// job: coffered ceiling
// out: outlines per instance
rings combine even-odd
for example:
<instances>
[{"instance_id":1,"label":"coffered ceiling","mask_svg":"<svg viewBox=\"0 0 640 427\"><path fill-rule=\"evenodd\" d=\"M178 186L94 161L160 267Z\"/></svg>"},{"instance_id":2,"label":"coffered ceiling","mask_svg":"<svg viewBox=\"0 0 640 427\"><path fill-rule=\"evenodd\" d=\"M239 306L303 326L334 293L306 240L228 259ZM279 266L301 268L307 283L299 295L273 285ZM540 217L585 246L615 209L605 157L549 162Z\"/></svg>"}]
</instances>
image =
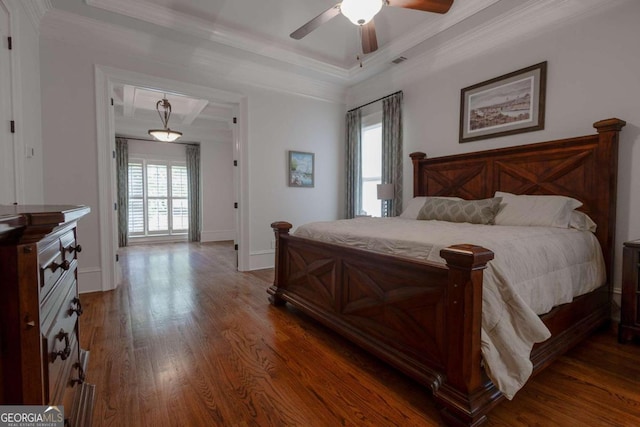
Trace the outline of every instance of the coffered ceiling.
<instances>
[{"instance_id":1,"label":"coffered ceiling","mask_svg":"<svg viewBox=\"0 0 640 427\"><path fill-rule=\"evenodd\" d=\"M119 135L144 139L151 139L147 133L148 129L162 128L161 119L156 108L158 101L165 98L170 102L172 110L169 122L169 128L182 132L183 136L178 142L198 142L202 141L231 142L232 136L233 104L219 102L129 85L118 84L114 88L114 111L116 130Z\"/></svg>"}]
</instances>

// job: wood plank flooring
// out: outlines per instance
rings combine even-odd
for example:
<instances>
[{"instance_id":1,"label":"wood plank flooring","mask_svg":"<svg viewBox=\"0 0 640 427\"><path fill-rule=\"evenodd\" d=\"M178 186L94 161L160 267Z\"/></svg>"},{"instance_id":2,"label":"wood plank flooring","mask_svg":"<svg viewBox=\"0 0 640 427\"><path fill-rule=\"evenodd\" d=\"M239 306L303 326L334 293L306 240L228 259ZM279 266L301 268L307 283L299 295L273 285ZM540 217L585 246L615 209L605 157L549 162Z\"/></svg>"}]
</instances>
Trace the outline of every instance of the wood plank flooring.
<instances>
[{"instance_id":1,"label":"wood plank flooring","mask_svg":"<svg viewBox=\"0 0 640 427\"><path fill-rule=\"evenodd\" d=\"M87 379L98 386L93 426L413 426L439 426L441 422L429 391L288 306L278 308L268 305L266 290L274 277L271 270L248 273L236 273L234 245L228 243L131 246L122 251L123 284L114 291L81 295L84 313L80 320L81 345L91 351ZM513 400L500 403L490 414L488 426L640 426L640 344L619 345L610 330L589 338L528 383Z\"/></svg>"}]
</instances>

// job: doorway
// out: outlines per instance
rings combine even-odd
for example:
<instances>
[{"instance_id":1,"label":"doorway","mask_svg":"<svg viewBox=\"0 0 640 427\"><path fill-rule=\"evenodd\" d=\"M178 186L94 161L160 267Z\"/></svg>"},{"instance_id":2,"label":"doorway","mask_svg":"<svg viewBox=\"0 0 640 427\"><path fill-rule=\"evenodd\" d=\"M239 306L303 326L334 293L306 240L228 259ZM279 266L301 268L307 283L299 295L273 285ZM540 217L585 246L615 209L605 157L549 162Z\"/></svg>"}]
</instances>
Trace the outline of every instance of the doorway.
<instances>
[{"instance_id":1,"label":"doorway","mask_svg":"<svg viewBox=\"0 0 640 427\"><path fill-rule=\"evenodd\" d=\"M246 162L247 130L246 122L247 102L246 97L238 94L124 70L116 69L97 65L95 69L98 140L98 160L100 213L101 217L100 226L102 278L102 290L109 290L115 288L119 282L119 271L117 261L117 213L114 208L116 199L116 180L113 154L115 150L116 122L115 114L116 102L111 100L118 88L131 87L154 91L158 93L171 93L176 95L198 99L217 105L223 104L229 107L237 120L232 129L231 143L234 163L238 165L233 168L233 194L238 206L235 217L235 240L238 245L238 269L244 271L248 265L248 236L244 230L248 230L248 218L245 210L246 204L243 200L248 193L246 187L247 179Z\"/></svg>"}]
</instances>

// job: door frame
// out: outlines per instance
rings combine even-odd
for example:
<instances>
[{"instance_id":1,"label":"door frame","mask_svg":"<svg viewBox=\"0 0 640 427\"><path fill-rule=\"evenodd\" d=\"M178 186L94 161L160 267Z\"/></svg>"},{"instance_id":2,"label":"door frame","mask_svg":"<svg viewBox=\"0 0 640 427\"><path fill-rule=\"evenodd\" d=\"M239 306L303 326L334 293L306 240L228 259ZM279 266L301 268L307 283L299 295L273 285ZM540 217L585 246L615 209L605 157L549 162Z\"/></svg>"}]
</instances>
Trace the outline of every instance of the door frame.
<instances>
[{"instance_id":1,"label":"door frame","mask_svg":"<svg viewBox=\"0 0 640 427\"><path fill-rule=\"evenodd\" d=\"M238 122L234 130L234 160L238 161L238 179L234 181L234 194L238 195L239 208L236 217L236 241L238 245L238 270L245 271L249 269L249 261L248 174L248 127L247 123L248 109L248 98L241 94L140 73L96 64L95 71L96 107L99 207L100 217L101 279L103 291L115 289L120 281L119 269L116 260L118 246L117 237L117 218L114 191L116 180L113 153L115 149L115 130L113 110L110 102L115 84L126 84L173 92L206 99L237 104L236 110Z\"/></svg>"}]
</instances>

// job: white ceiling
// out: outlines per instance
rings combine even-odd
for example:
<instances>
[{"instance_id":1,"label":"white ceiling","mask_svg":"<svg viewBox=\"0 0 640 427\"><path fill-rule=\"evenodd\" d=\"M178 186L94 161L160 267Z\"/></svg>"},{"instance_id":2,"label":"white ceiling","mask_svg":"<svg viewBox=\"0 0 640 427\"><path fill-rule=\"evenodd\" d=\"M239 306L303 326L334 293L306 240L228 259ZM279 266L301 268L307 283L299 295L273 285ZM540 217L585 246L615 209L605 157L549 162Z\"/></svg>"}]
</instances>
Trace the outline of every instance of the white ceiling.
<instances>
[{"instance_id":1,"label":"white ceiling","mask_svg":"<svg viewBox=\"0 0 640 427\"><path fill-rule=\"evenodd\" d=\"M360 51L358 28L341 14L299 41L290 38L289 34L308 21L336 4L337 0L235 0L231 1L217 0L136 0L138 10L130 6L126 12L136 17L143 7L153 7L157 11L169 15L178 15L183 19L197 21L215 31L219 31L247 44L258 43L263 46L260 50L272 48L291 51L309 58L345 68L353 66ZM386 7L374 18L381 47L387 45L391 41L406 36L417 28L427 26L439 27L442 20L441 15L419 11L390 7ZM107 8L113 7L112 0L89 0L88 3ZM476 0L457 0L452 14L469 4Z\"/></svg>"},{"instance_id":2,"label":"white ceiling","mask_svg":"<svg viewBox=\"0 0 640 427\"><path fill-rule=\"evenodd\" d=\"M138 31L146 32L223 55L229 58L252 62L257 65L295 72L299 74L333 83L352 85L393 67L392 61L402 55L411 59L432 52L436 46L466 35L473 37L474 31L517 16L522 19L520 32L516 29L503 37L520 36L523 31L541 31L547 22L551 24L615 2L611 0L454 0L450 11L443 15L414 10L384 6L375 18L379 49L364 57L362 68L356 58L361 51L357 27L341 14L300 40L292 40L289 34L319 14L335 5L339 0L38 0L49 4L54 9ZM490 49L495 42L493 38L486 46Z\"/></svg>"},{"instance_id":3,"label":"white ceiling","mask_svg":"<svg viewBox=\"0 0 640 427\"><path fill-rule=\"evenodd\" d=\"M357 27L341 14L300 40L290 39L289 34L316 16L335 5L340 0L50 0L53 8L59 9L135 29L149 29L157 33L167 30L173 31L162 35L172 38L183 36L195 37L203 43L208 42L213 50L217 45L258 56L257 61L269 60L305 68L332 76L340 80L348 80L360 71L357 56L362 52ZM438 14L394 7L384 6L375 18L379 49L363 58L365 64L384 63L386 67L391 66L391 61L412 48L499 2L511 2L514 6L527 0L455 0L447 15ZM140 21L154 26L139 25Z\"/></svg>"}]
</instances>

